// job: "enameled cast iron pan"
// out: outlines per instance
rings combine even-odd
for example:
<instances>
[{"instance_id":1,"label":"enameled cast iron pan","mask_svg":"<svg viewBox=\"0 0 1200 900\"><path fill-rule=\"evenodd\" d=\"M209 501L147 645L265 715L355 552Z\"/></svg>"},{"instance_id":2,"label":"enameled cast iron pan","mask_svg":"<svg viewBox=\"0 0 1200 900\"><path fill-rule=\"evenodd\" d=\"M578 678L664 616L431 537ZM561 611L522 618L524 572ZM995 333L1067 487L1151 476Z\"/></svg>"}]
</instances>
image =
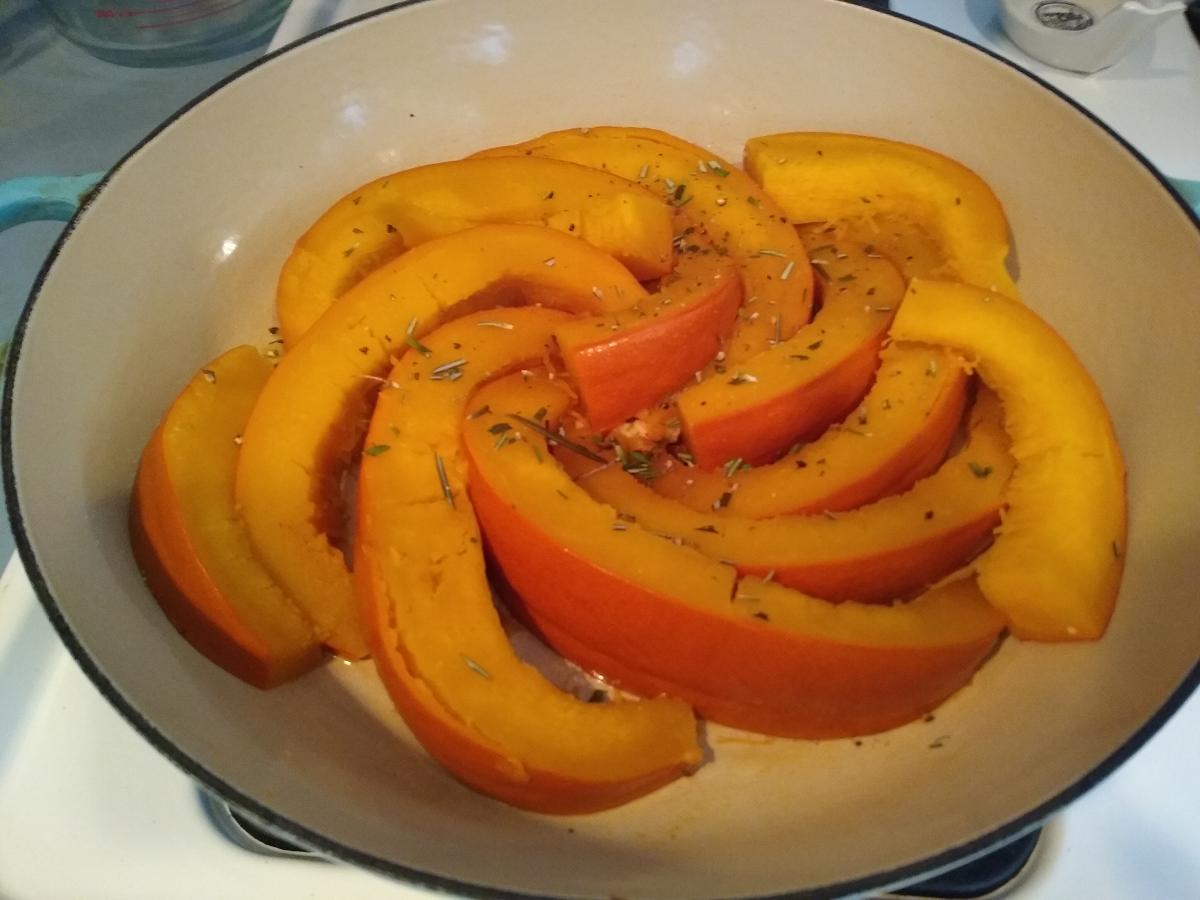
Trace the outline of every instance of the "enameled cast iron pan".
<instances>
[{"instance_id":1,"label":"enameled cast iron pan","mask_svg":"<svg viewBox=\"0 0 1200 900\"><path fill-rule=\"evenodd\" d=\"M1194 471L1200 439L1200 225L1154 171L1115 136L1068 101L995 57L917 23L835 2L635 0L430 0L408 3L329 31L255 64L179 113L116 167L66 231L38 283L11 351L4 403L4 474L22 561L65 642L105 695L150 742L209 788L323 853L391 875L468 894L666 897L839 894L909 879L1024 831L1096 783L1136 750L1191 693L1199 674L1200 485ZM569 126L633 123L667 129L736 160L746 137L791 129L870 133L926 145L969 164L993 186L1009 213L1022 296L1066 336L1103 388L1128 461L1131 526L1124 589L1107 637L1097 643L1049 646L1009 640L935 719L861 741L743 743L709 727L716 762L652 795L612 812L566 820L520 812L462 788L414 745L369 665L334 664L269 694L243 685L191 650L169 625L144 586L129 550L125 517L138 454L161 413L195 368L233 343L259 340L271 317L274 279L295 238L334 198L380 174Z\"/></svg>"}]
</instances>

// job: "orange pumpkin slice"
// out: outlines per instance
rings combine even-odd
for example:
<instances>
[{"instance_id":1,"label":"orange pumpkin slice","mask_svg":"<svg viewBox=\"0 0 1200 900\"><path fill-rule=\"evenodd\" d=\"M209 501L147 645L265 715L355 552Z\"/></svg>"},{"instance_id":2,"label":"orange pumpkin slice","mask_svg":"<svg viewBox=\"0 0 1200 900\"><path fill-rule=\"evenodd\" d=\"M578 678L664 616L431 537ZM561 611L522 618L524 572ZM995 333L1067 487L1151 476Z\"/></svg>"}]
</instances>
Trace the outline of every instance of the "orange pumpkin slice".
<instances>
[{"instance_id":1,"label":"orange pumpkin slice","mask_svg":"<svg viewBox=\"0 0 1200 900\"><path fill-rule=\"evenodd\" d=\"M710 472L669 458L650 486L658 493L698 511L753 518L790 514L846 511L907 489L939 467L959 426L966 401L966 376L952 355L917 346L892 343L881 352L873 386L857 408L840 423L830 427L821 437L769 464L748 468L738 463Z\"/></svg>"},{"instance_id":2,"label":"orange pumpkin slice","mask_svg":"<svg viewBox=\"0 0 1200 900\"><path fill-rule=\"evenodd\" d=\"M606 432L679 388L720 351L736 320L741 300L741 284L735 269L714 256L684 250L670 279L664 279L660 290L623 313L611 316L578 318L560 325L555 332L557 344L594 430Z\"/></svg>"},{"instance_id":3,"label":"orange pumpkin slice","mask_svg":"<svg viewBox=\"0 0 1200 900\"><path fill-rule=\"evenodd\" d=\"M339 522L340 479L357 447L378 380L387 373L392 355L410 347L421 351L420 339L449 315L504 304L534 301L577 312L595 313L622 309L647 295L639 283L614 259L583 242L548 228L523 225L486 225L427 242L377 270L336 303L284 357L266 385L246 426L237 476L237 501L257 554L274 578L303 606L330 647L349 657L363 656L366 649L343 551L335 545ZM452 371L456 359L438 360Z\"/></svg>"},{"instance_id":4,"label":"orange pumpkin slice","mask_svg":"<svg viewBox=\"0 0 1200 900\"><path fill-rule=\"evenodd\" d=\"M425 748L464 783L511 804L543 812L579 814L618 805L674 779L700 763L695 723L686 704L673 699L587 703L559 690L514 655L493 604L476 523L466 491L459 432L468 397L478 384L504 372L536 364L548 350L551 332L564 315L543 309L510 309L498 320L492 312L464 317L439 328L426 339L431 357L409 354L391 372L379 398L365 446L360 476L355 578L375 665L399 710ZM436 361L459 354L471 362L449 379Z\"/></svg>"},{"instance_id":5,"label":"orange pumpkin slice","mask_svg":"<svg viewBox=\"0 0 1200 900\"><path fill-rule=\"evenodd\" d=\"M321 644L308 617L259 564L234 507L234 477L240 436L253 405L273 366L251 346L233 348L198 372L172 404L145 449L138 472L131 515L133 552L154 596L174 626L198 650L228 672L257 687L268 688L306 672L322 661Z\"/></svg>"},{"instance_id":6,"label":"orange pumpkin slice","mask_svg":"<svg viewBox=\"0 0 1200 900\"><path fill-rule=\"evenodd\" d=\"M895 326L896 337L949 346L975 360L980 376L1001 396L1016 465L1006 496L1009 508L994 545L974 563L982 590L989 601L1008 617L1015 635L1040 640L1095 640L1104 633L1116 602L1124 564L1127 522L1124 463L1109 415L1097 386L1064 340L1042 318L1015 300L965 285L913 279Z\"/></svg>"},{"instance_id":7,"label":"orange pumpkin slice","mask_svg":"<svg viewBox=\"0 0 1200 900\"><path fill-rule=\"evenodd\" d=\"M539 629L565 656L623 686L639 692L667 691L688 701L708 720L764 734L810 739L843 738L886 731L922 716L967 684L1004 629L1004 620L984 600L973 580L961 580L935 588L910 601L888 605L833 604L758 578L741 579L735 597L723 607L677 606L646 621L645 606L621 595L595 618L581 622L565 604L576 594L573 589L563 598L547 597L532 616Z\"/></svg>"},{"instance_id":8,"label":"orange pumpkin slice","mask_svg":"<svg viewBox=\"0 0 1200 900\"><path fill-rule=\"evenodd\" d=\"M556 160L521 157L456 161L423 166L387 175L351 191L322 214L297 242L282 269L277 290L277 307L282 337L290 348L334 301L380 265L429 240L484 223L542 224L579 238L616 257L639 279L658 278L671 270L673 233L670 211L659 194L603 171Z\"/></svg>"},{"instance_id":9,"label":"orange pumpkin slice","mask_svg":"<svg viewBox=\"0 0 1200 900\"><path fill-rule=\"evenodd\" d=\"M699 549L708 556L730 562L744 575L772 575L777 582L827 600L884 601L913 594L958 569L985 544L998 523L1011 465L999 405L993 396L983 391L972 412L966 445L929 477L918 482L910 491L843 514L780 517L761 520L696 512L659 495L616 465L586 467L562 454L562 463L579 475L579 483L595 499L608 504L646 528Z\"/></svg>"},{"instance_id":10,"label":"orange pumpkin slice","mask_svg":"<svg viewBox=\"0 0 1200 900\"><path fill-rule=\"evenodd\" d=\"M929 149L885 139L848 134L800 132L768 135L749 139L744 152L745 169L771 195L794 223L828 222L841 226L842 236L867 241L900 264L907 277L923 275L959 280L1015 295L1015 287L1004 265L1009 251L1007 222L1002 206L986 182L967 167Z\"/></svg>"},{"instance_id":11,"label":"orange pumpkin slice","mask_svg":"<svg viewBox=\"0 0 1200 900\"><path fill-rule=\"evenodd\" d=\"M677 402L685 438L697 465L702 469L713 469L739 459L754 466L775 459L798 440L811 440L858 405L877 371L879 349L904 291L904 282L893 265L851 243L814 252L813 265L826 281L822 307L813 322L799 329L792 338L782 341L740 364L723 366L724 372L681 390Z\"/></svg>"},{"instance_id":12,"label":"orange pumpkin slice","mask_svg":"<svg viewBox=\"0 0 1200 900\"><path fill-rule=\"evenodd\" d=\"M772 198L744 173L707 150L657 130L610 126L557 131L514 145L481 151L475 157L528 156L562 159L601 169L656 189L676 207L686 223L680 230L679 243L686 247L694 234L706 236L740 271L747 312L742 316L724 350L730 364L739 362L766 348L779 337L787 338L810 319L813 299L812 276L801 242Z\"/></svg>"},{"instance_id":13,"label":"orange pumpkin slice","mask_svg":"<svg viewBox=\"0 0 1200 900\"><path fill-rule=\"evenodd\" d=\"M510 376L483 387L471 404L478 407L464 424L463 443L471 465L470 495L489 542L503 541L501 522L508 522L513 540L521 541L550 521L556 522L553 534L563 540L556 553L569 560L561 565L520 573L504 568L512 584L524 596L522 585L542 578L548 591L566 571L587 571L599 559L610 570L610 586L637 595L666 594L728 600L734 584L735 570L697 552L639 529L628 529L616 510L593 501L553 459L542 434L546 422L555 421L573 400L570 390L560 382L525 376ZM530 500L518 506L534 515L534 522L516 514L512 500L525 493ZM567 452L590 454L590 450L560 437L552 443L576 448Z\"/></svg>"},{"instance_id":14,"label":"orange pumpkin slice","mask_svg":"<svg viewBox=\"0 0 1200 900\"><path fill-rule=\"evenodd\" d=\"M586 496L549 457L542 436L511 416L539 408L550 426L570 403L569 393L551 381L510 377L489 385L473 400L490 411L464 423L464 444L470 463L469 489L481 526L501 571L519 596L518 611L568 657L636 691L652 694L663 691L686 699L711 720L767 733L798 737L838 737L887 729L924 713L966 682L1002 630L1003 621L979 596L970 581L944 587L908 604L869 608L847 603L839 607L769 584L744 580L735 592L731 570L682 543L660 536ZM521 439L497 448L494 428L508 423L521 428Z\"/></svg>"}]
</instances>

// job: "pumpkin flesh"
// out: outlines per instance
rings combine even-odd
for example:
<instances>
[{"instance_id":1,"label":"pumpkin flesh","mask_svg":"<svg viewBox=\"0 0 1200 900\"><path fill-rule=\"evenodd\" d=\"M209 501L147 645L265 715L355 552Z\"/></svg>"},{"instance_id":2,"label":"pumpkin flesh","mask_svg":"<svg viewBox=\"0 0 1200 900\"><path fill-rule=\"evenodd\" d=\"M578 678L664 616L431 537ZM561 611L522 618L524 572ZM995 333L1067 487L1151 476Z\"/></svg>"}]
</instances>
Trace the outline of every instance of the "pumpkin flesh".
<instances>
[{"instance_id":1,"label":"pumpkin flesh","mask_svg":"<svg viewBox=\"0 0 1200 900\"><path fill-rule=\"evenodd\" d=\"M145 448L138 471L131 514L133 552L160 607L184 637L213 662L248 683L265 689L299 676L322 662L321 645L311 621L259 563L234 505L234 482L239 440L256 399L273 367L253 346L233 348L201 369L173 402Z\"/></svg>"},{"instance_id":2,"label":"pumpkin flesh","mask_svg":"<svg viewBox=\"0 0 1200 900\"><path fill-rule=\"evenodd\" d=\"M538 302L579 313L621 309L647 296L640 284L617 261L580 241L547 228L521 225L485 225L428 242L375 271L332 307L283 358L265 386L246 425L236 482L237 500L257 554L271 574L302 604L331 648L352 659L366 654L344 552L335 543L341 478L361 438L362 425L369 417L374 388L387 372L392 354L405 351L449 316L500 303Z\"/></svg>"},{"instance_id":3,"label":"pumpkin flesh","mask_svg":"<svg viewBox=\"0 0 1200 900\"><path fill-rule=\"evenodd\" d=\"M464 783L523 808L556 813L589 812L626 802L679 776L700 763L694 722L686 704L673 699L587 703L556 688L514 653L492 601L476 519L465 489L465 466L457 433L471 393L480 384L505 372L537 365L549 349L552 330L564 316L545 309L514 309L466 316L440 328L427 338L430 359L411 352L396 365L380 395L366 442L360 478L355 574L362 614L376 666L398 709L426 749ZM436 359L455 353L470 361L457 378L438 377Z\"/></svg>"},{"instance_id":4,"label":"pumpkin flesh","mask_svg":"<svg viewBox=\"0 0 1200 900\"><path fill-rule=\"evenodd\" d=\"M767 464L725 473L723 468L709 472L668 458L651 485L654 491L697 511L752 518L849 510L909 489L915 482L933 473L942 462L960 424L967 399L967 376L950 353L932 353L918 346L891 343L882 350L871 388L858 406L843 420L830 426L820 437Z\"/></svg>"},{"instance_id":5,"label":"pumpkin flesh","mask_svg":"<svg viewBox=\"0 0 1200 900\"><path fill-rule=\"evenodd\" d=\"M679 255L677 268L655 293L623 314L604 317L580 317L564 323L555 330L556 343L594 431L607 431L674 392L714 358L733 329L741 301L741 284L735 269L717 257L686 249Z\"/></svg>"},{"instance_id":6,"label":"pumpkin flesh","mask_svg":"<svg viewBox=\"0 0 1200 900\"><path fill-rule=\"evenodd\" d=\"M746 142L744 157L745 170L772 195L795 224L825 222L843 228L842 236L869 241L888 257L904 262L911 256L917 264L906 271L908 277L935 270L939 277L960 280L1015 296L1016 289L1005 266L1009 250L1007 221L1002 206L986 182L963 164L928 149L901 142L849 134L793 132L755 137ZM937 248L934 253L922 252L921 246Z\"/></svg>"},{"instance_id":7,"label":"pumpkin flesh","mask_svg":"<svg viewBox=\"0 0 1200 900\"><path fill-rule=\"evenodd\" d=\"M795 737L835 737L881 730L918 716L967 681L1002 629L1003 622L970 585L945 588L917 601L868 610L856 604L834 605L751 579L735 587L731 568L588 496L550 458L542 435L522 430L521 440L496 448L492 430L514 411L541 408L551 428L570 404L570 394L555 383L535 378L509 378L489 384L473 402L492 411L464 422L464 447L470 463L469 490L481 526L503 576L519 597L516 610L565 655L638 693L666 692L689 701L707 718L737 727Z\"/></svg>"},{"instance_id":8,"label":"pumpkin flesh","mask_svg":"<svg viewBox=\"0 0 1200 900\"><path fill-rule=\"evenodd\" d=\"M797 441L813 439L860 403L876 372L880 347L904 291L904 283L894 267L856 244L829 245L811 250L813 266L824 282L822 307L812 322L798 329L795 334L739 364L723 366L723 372L682 390L677 400L685 438L697 466L708 471L737 458L753 466L772 461Z\"/></svg>"},{"instance_id":9,"label":"pumpkin flesh","mask_svg":"<svg viewBox=\"0 0 1200 900\"><path fill-rule=\"evenodd\" d=\"M1016 465L1006 495L1008 509L994 545L974 563L982 592L1007 618L1018 637L1041 640L1084 640L1102 637L1115 605L1123 569L1127 535L1124 462L1100 390L1064 340L1041 317L1016 300L966 285L913 279L894 329L896 337L950 347L972 359L982 379L1000 395Z\"/></svg>"},{"instance_id":10,"label":"pumpkin flesh","mask_svg":"<svg viewBox=\"0 0 1200 900\"><path fill-rule=\"evenodd\" d=\"M680 241L686 248L695 233L714 243L738 269L742 282L744 302L760 315L741 317L724 349L729 363L739 362L770 346L778 334L787 339L811 317L813 299L811 271L801 243L776 203L746 174L705 149L654 129L605 126L552 132L518 144L481 151L474 157L531 156L566 160L608 171L657 191L676 207L684 223L679 229Z\"/></svg>"},{"instance_id":11,"label":"pumpkin flesh","mask_svg":"<svg viewBox=\"0 0 1200 900\"><path fill-rule=\"evenodd\" d=\"M321 215L298 240L280 272L276 301L282 337L290 348L331 304L376 268L426 241L482 224L540 224L574 236L614 256L641 280L660 277L672 270L672 217L661 197L645 188L597 169L551 159L518 157L454 161L422 166L383 176L346 194Z\"/></svg>"},{"instance_id":12,"label":"pumpkin flesh","mask_svg":"<svg viewBox=\"0 0 1200 900\"><path fill-rule=\"evenodd\" d=\"M984 391L973 409L965 446L909 491L845 513L756 519L692 510L661 496L616 465L589 466L560 452L560 459L591 497L615 508L648 529L694 546L710 557L729 561L743 575L768 575L784 585L827 600L878 602L909 596L960 568L986 544L999 521L1011 465L998 401Z\"/></svg>"}]
</instances>

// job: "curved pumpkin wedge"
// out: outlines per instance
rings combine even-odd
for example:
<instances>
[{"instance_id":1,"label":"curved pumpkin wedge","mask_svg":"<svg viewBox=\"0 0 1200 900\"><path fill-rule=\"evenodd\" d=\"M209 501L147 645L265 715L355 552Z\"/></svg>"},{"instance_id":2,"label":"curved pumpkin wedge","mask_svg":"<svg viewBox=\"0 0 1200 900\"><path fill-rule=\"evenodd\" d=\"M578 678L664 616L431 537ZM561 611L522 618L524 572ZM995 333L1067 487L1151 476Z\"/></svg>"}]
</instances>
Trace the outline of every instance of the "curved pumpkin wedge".
<instances>
[{"instance_id":1,"label":"curved pumpkin wedge","mask_svg":"<svg viewBox=\"0 0 1200 900\"><path fill-rule=\"evenodd\" d=\"M873 385L858 407L840 423L830 427L820 438L766 465L705 471L669 458L650 485L654 491L698 511L753 518L848 510L909 489L916 481L933 473L943 461L960 424L966 402L966 376L958 359L950 354L913 345L891 343L882 350Z\"/></svg>"},{"instance_id":2,"label":"curved pumpkin wedge","mask_svg":"<svg viewBox=\"0 0 1200 900\"><path fill-rule=\"evenodd\" d=\"M311 623L295 603L258 563L234 507L234 479L238 441L254 402L273 367L253 346L232 349L198 372L172 404L145 449L138 472L131 515L132 550L154 596L174 626L199 651L228 672L257 687L268 688L306 672L322 661L321 647Z\"/></svg>"},{"instance_id":3,"label":"curved pumpkin wedge","mask_svg":"<svg viewBox=\"0 0 1200 900\"><path fill-rule=\"evenodd\" d=\"M237 475L237 501L257 554L278 582L301 603L330 647L350 658L366 653L344 554L337 546L339 480L361 436L361 424L368 418L372 391L389 368L392 354L422 347L419 339L448 316L502 304L534 301L577 312L595 313L623 309L647 296L640 284L613 258L579 240L544 227L521 225L486 225L427 242L375 271L337 302L281 360L247 421ZM447 376L470 365L469 358L437 360Z\"/></svg>"},{"instance_id":4,"label":"curved pumpkin wedge","mask_svg":"<svg viewBox=\"0 0 1200 900\"><path fill-rule=\"evenodd\" d=\"M675 205L686 224L680 230L679 242L686 247L694 234L704 235L738 268L742 281L745 309L724 349L729 363L739 362L770 346L774 340L789 337L812 317L812 274L799 239L774 200L743 172L706 150L667 133L645 128L606 126L552 132L522 143L480 151L475 158L520 155L567 160L611 172L655 189Z\"/></svg>"},{"instance_id":5,"label":"curved pumpkin wedge","mask_svg":"<svg viewBox=\"0 0 1200 900\"><path fill-rule=\"evenodd\" d=\"M820 222L797 225L795 229L807 246L816 247L832 241L848 240L863 244L895 265L907 281L914 277L932 278L953 277L952 268L947 264L944 252L938 240L927 231L921 222L891 221L886 218L882 221L874 219L867 222L851 219L832 223Z\"/></svg>"},{"instance_id":6,"label":"curved pumpkin wedge","mask_svg":"<svg viewBox=\"0 0 1200 900\"><path fill-rule=\"evenodd\" d=\"M469 491L491 552L519 599L516 610L567 657L637 692L665 692L686 699L711 720L768 733L799 737L836 737L887 729L924 713L966 682L1003 627L1003 621L967 582L939 589L909 604L870 608L845 603L841 608L768 584L744 580L735 591L731 570L684 544L663 537L585 495L548 456L542 435L510 416L537 407L551 426L571 401L567 391L551 381L510 377L489 385L474 398L490 411L465 422L463 443L470 462ZM496 447L495 428L508 423L521 432L520 439ZM561 445L560 454L591 452Z\"/></svg>"},{"instance_id":7,"label":"curved pumpkin wedge","mask_svg":"<svg viewBox=\"0 0 1200 900\"><path fill-rule=\"evenodd\" d=\"M799 132L768 135L749 139L743 157L747 172L764 187L794 223L831 222L847 227L843 236L869 241L890 257L904 262L910 255L935 271L906 271L905 275L934 274L1015 295L1015 287L1004 265L1009 251L1007 218L1000 203L986 182L963 164L923 147L878 138L848 134ZM917 244L934 244L940 251L936 267L928 256L912 250L913 233L920 235Z\"/></svg>"},{"instance_id":8,"label":"curved pumpkin wedge","mask_svg":"<svg viewBox=\"0 0 1200 900\"><path fill-rule=\"evenodd\" d=\"M333 302L379 265L428 240L485 223L542 224L577 237L614 256L641 280L660 277L671 270L673 235L671 213L660 195L609 173L563 161L522 157L455 161L423 166L387 175L353 190L334 204L301 236L283 267L277 287L277 308L283 340L290 348Z\"/></svg>"},{"instance_id":9,"label":"curved pumpkin wedge","mask_svg":"<svg viewBox=\"0 0 1200 900\"><path fill-rule=\"evenodd\" d=\"M1001 396L1016 465L1006 496L1009 508L994 545L975 562L981 591L1009 620L1012 629L1019 637L1041 640L1097 639L1104 633L1116 602L1124 563L1127 522L1124 463L1109 416L1098 388L1064 340L1042 318L1015 300L965 285L913 279L895 326L896 337L949 346L975 359L980 376Z\"/></svg>"},{"instance_id":10,"label":"curved pumpkin wedge","mask_svg":"<svg viewBox=\"0 0 1200 900\"><path fill-rule=\"evenodd\" d=\"M593 498L610 505L646 528L692 546L711 557L731 562L742 575L768 575L782 584L831 601L879 602L910 595L956 571L986 543L999 520L1011 465L998 400L982 391L971 414L966 446L930 476L920 481L909 491L842 514L779 517L761 520L696 512L659 495L617 466L583 468L560 453L564 465L579 473L579 483Z\"/></svg>"},{"instance_id":11,"label":"curved pumpkin wedge","mask_svg":"<svg viewBox=\"0 0 1200 900\"><path fill-rule=\"evenodd\" d=\"M492 601L477 527L466 492L459 432L468 397L478 384L501 373L536 364L548 351L551 332L564 315L543 309L510 309L498 320L493 312L467 316L444 325L426 339L431 358L409 353L391 372L379 398L366 441L360 476L355 576L361 611L376 666L398 709L425 748L463 782L505 802L541 812L582 813L614 806L646 793L695 767L700 761L695 722L686 704L670 699L589 704L557 689L513 653ZM471 360L457 379L439 378L436 360L457 353ZM492 442L506 433L487 434Z\"/></svg>"},{"instance_id":12,"label":"curved pumpkin wedge","mask_svg":"<svg viewBox=\"0 0 1200 900\"><path fill-rule=\"evenodd\" d=\"M908 602L887 605L833 604L757 578L742 579L732 601L719 608L698 604L676 605L665 614L646 618L644 605L619 595L596 616L581 621L567 605L573 592L538 605L534 621L553 646L585 668L604 673L611 681L636 691L665 691L688 701L708 720L755 732L803 739L835 739L886 731L924 715L967 684L1004 629L1004 619L987 604L972 580L960 580L935 588Z\"/></svg>"},{"instance_id":13,"label":"curved pumpkin wedge","mask_svg":"<svg viewBox=\"0 0 1200 900\"><path fill-rule=\"evenodd\" d=\"M715 357L733 328L741 301L741 284L735 269L714 256L701 254L697 249L681 252L676 270L647 301L636 304L631 311L617 316L577 318L558 327L555 335L563 360L571 375L593 430L607 431L676 390Z\"/></svg>"},{"instance_id":14,"label":"curved pumpkin wedge","mask_svg":"<svg viewBox=\"0 0 1200 900\"><path fill-rule=\"evenodd\" d=\"M895 267L854 244L830 245L812 252L813 266L826 280L822 307L812 322L798 330L796 334L738 365L726 366L723 373L683 389L677 400L684 436L698 467L712 470L738 459L755 466L775 459L798 440L811 440L858 405L875 375L880 347L906 286Z\"/></svg>"},{"instance_id":15,"label":"curved pumpkin wedge","mask_svg":"<svg viewBox=\"0 0 1200 900\"><path fill-rule=\"evenodd\" d=\"M489 543L503 540L500 532L509 529L514 540L524 540L531 531L553 525L552 536L561 543L555 552L569 561L543 571L515 572L502 565L511 584L524 597L523 585L544 578L546 590L566 584L558 578L565 571L586 571L599 564L608 570L608 588L636 594L702 597L727 602L734 586L734 570L690 548L626 524L615 509L593 501L554 460L546 446L545 422L555 422L574 400L569 389L560 382L525 376L509 376L483 387L471 403L479 407L463 425L463 445L471 466L469 485L473 504ZM591 455L591 450L560 437L552 441L564 452ZM529 421L542 425L531 429Z\"/></svg>"}]
</instances>

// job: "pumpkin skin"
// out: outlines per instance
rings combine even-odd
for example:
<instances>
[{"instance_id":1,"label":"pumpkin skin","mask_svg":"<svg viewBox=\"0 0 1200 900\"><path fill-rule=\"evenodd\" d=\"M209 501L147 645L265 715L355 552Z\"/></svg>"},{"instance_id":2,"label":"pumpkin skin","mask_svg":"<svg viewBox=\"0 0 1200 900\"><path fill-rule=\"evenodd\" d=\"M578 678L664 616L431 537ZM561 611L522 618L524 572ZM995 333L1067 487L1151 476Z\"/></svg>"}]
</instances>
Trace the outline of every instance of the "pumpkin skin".
<instances>
[{"instance_id":1,"label":"pumpkin skin","mask_svg":"<svg viewBox=\"0 0 1200 900\"><path fill-rule=\"evenodd\" d=\"M753 578L734 587L731 569L685 544L663 539L654 529L586 496L564 471L551 463L543 437L525 430L519 442L496 448L492 430L512 411L542 407L551 426L570 403L570 394L554 382L509 377L485 387L473 402L490 411L464 423L464 446L471 465L469 481L472 502L496 562L519 598L516 610L566 656L637 692L667 692L690 701L707 718L737 727L792 737L839 737L885 729L917 717L963 685L1002 632L1003 622L967 580L935 591L911 603L871 608L858 604L833 605Z\"/></svg>"},{"instance_id":2,"label":"pumpkin skin","mask_svg":"<svg viewBox=\"0 0 1200 900\"><path fill-rule=\"evenodd\" d=\"M1051 641L1096 639L1103 635L1115 605L1123 571L1127 534L1127 509L1124 462L1101 392L1065 341L1034 312L1016 300L962 284L913 279L893 330L898 338L948 346L974 360L981 378L1000 395L1016 465L1006 495L1008 510L994 545L975 562L981 591L1007 617L1013 633L1022 638Z\"/></svg>"},{"instance_id":3,"label":"pumpkin skin","mask_svg":"<svg viewBox=\"0 0 1200 900\"><path fill-rule=\"evenodd\" d=\"M899 264L907 277L928 276L959 280L1015 296L1017 292L1005 265L1009 250L1007 220L1000 202L985 181L961 163L922 147L879 138L837 133L797 132L752 137L744 147L744 168L778 203L794 223L833 223L843 237L866 241Z\"/></svg>"},{"instance_id":4,"label":"pumpkin skin","mask_svg":"<svg viewBox=\"0 0 1200 900\"><path fill-rule=\"evenodd\" d=\"M679 255L677 267L660 289L630 312L619 316L578 318L561 324L555 331L556 344L581 399L586 415L595 431L607 431L654 404L692 379L693 373L707 365L720 350L734 326L741 301L741 284L735 269L717 257L686 249Z\"/></svg>"},{"instance_id":5,"label":"pumpkin skin","mask_svg":"<svg viewBox=\"0 0 1200 900\"><path fill-rule=\"evenodd\" d=\"M605 126L552 132L518 144L479 151L473 157L530 156L565 160L605 170L656 190L676 206L682 223L678 230L685 246L696 233L709 239L738 268L746 307L724 349L728 363L739 363L771 345L777 334L786 339L811 318L813 300L812 275L802 244L775 201L743 172L705 149L658 130L633 127Z\"/></svg>"},{"instance_id":6,"label":"pumpkin skin","mask_svg":"<svg viewBox=\"0 0 1200 900\"><path fill-rule=\"evenodd\" d=\"M983 391L971 413L966 446L906 492L845 513L754 519L694 511L661 496L615 465L597 467L560 453L559 459L594 499L610 505L654 532L692 545L712 558L727 560L742 575L771 575L778 583L829 601L883 602L912 595L962 567L985 546L999 521L1012 464L996 396Z\"/></svg>"},{"instance_id":7,"label":"pumpkin skin","mask_svg":"<svg viewBox=\"0 0 1200 900\"><path fill-rule=\"evenodd\" d=\"M647 295L639 283L613 258L572 237L544 227L521 225L484 225L427 242L376 270L328 310L283 358L265 386L246 425L236 479L236 499L257 554L272 576L303 606L329 647L351 659L367 653L344 554L334 543L341 515L333 499L340 495L340 478L354 454L379 379L387 374L393 352L402 352L449 316L500 305L538 303L575 312L596 313L623 309Z\"/></svg>"},{"instance_id":8,"label":"pumpkin skin","mask_svg":"<svg viewBox=\"0 0 1200 900\"><path fill-rule=\"evenodd\" d=\"M910 601L887 606L854 604L833 605L759 578L739 581L739 594L753 602L736 601L745 621L721 624L719 637L707 610L683 614L667 629L657 619L632 651L623 645L620 623L606 619L576 630L576 621L563 626L551 611L529 613L549 642L565 655L635 691L663 690L688 700L705 719L763 734L815 740L845 738L885 731L921 717L967 684L1003 632L1004 620L986 602L970 578L936 588ZM662 646L674 648L683 633L686 648L660 660L643 645L656 637ZM616 609L615 615L638 615L641 607Z\"/></svg>"},{"instance_id":9,"label":"pumpkin skin","mask_svg":"<svg viewBox=\"0 0 1200 900\"><path fill-rule=\"evenodd\" d=\"M432 357L409 353L391 372L379 398L366 441L360 476L355 578L361 614L376 667L400 713L425 748L463 783L513 805L545 813L587 813L628 802L692 770L701 762L694 719L686 703L671 698L591 704L560 691L515 655L494 607L475 518L464 487L465 468L458 434L469 396L476 386L504 372L538 365L550 347L552 330L566 317L551 310L527 308L472 314L444 325L425 339ZM458 378L437 377L438 359L457 355L469 360Z\"/></svg>"},{"instance_id":10,"label":"pumpkin skin","mask_svg":"<svg viewBox=\"0 0 1200 900\"><path fill-rule=\"evenodd\" d=\"M422 166L390 174L354 189L331 206L302 234L281 270L275 297L281 332L286 345L292 347L330 305L374 269L426 241L480 224L511 223L541 224L572 235L616 257L640 280L659 278L672 270L672 216L660 195L609 173L559 160L521 157L454 161Z\"/></svg>"},{"instance_id":11,"label":"pumpkin skin","mask_svg":"<svg viewBox=\"0 0 1200 900\"><path fill-rule=\"evenodd\" d=\"M259 688L270 688L305 673L322 662L321 644L309 619L257 561L234 505L234 482L239 436L273 365L254 348L242 345L207 364L190 381L168 409L143 452L135 484L130 523L133 553L155 598L176 629L199 651L229 673Z\"/></svg>"},{"instance_id":12,"label":"pumpkin skin","mask_svg":"<svg viewBox=\"0 0 1200 900\"><path fill-rule=\"evenodd\" d=\"M796 333L741 363L726 367L724 372L681 390L677 402L685 438L698 468L710 471L738 458L754 466L774 460L797 441L813 439L859 404L874 378L880 349L892 317L904 293L905 283L893 265L856 244L831 244L811 251L813 267L825 281L823 306L813 321Z\"/></svg>"},{"instance_id":13,"label":"pumpkin skin","mask_svg":"<svg viewBox=\"0 0 1200 900\"><path fill-rule=\"evenodd\" d=\"M941 464L960 423L967 399L967 377L957 360L948 352L939 353L914 345L891 343L881 351L873 385L860 404L840 423L833 424L821 437L769 463L726 475L722 469L707 471L668 458L650 486L654 491L697 511L752 518L849 510L909 489L915 482L933 473ZM735 482L739 487L721 501Z\"/></svg>"}]
</instances>

